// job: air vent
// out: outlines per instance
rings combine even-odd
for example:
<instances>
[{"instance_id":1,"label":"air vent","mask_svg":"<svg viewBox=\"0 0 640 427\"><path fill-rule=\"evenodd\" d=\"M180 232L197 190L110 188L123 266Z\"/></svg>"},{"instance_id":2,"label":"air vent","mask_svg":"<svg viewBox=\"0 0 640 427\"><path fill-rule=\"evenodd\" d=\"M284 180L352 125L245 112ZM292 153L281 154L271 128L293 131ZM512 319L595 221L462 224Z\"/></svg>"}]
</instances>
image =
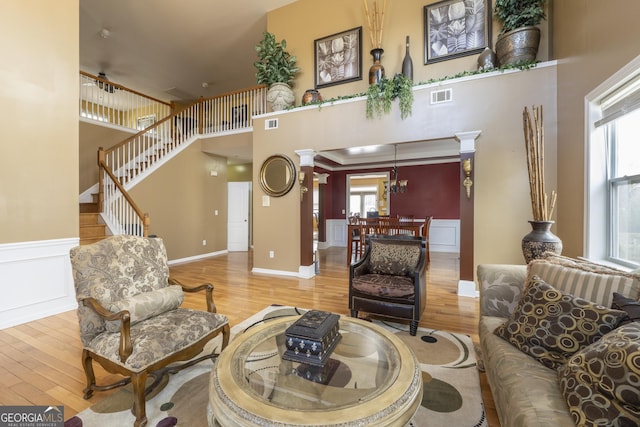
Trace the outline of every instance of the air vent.
<instances>
[{"instance_id":1,"label":"air vent","mask_svg":"<svg viewBox=\"0 0 640 427\"><path fill-rule=\"evenodd\" d=\"M265 129L268 130L277 129L278 127L278 119L276 118L272 119L269 119L265 121Z\"/></svg>"},{"instance_id":2,"label":"air vent","mask_svg":"<svg viewBox=\"0 0 640 427\"><path fill-rule=\"evenodd\" d=\"M452 90L453 89L449 88L447 89L436 91L432 91L431 94L431 104L438 104L442 103L451 102L452 100Z\"/></svg>"}]
</instances>

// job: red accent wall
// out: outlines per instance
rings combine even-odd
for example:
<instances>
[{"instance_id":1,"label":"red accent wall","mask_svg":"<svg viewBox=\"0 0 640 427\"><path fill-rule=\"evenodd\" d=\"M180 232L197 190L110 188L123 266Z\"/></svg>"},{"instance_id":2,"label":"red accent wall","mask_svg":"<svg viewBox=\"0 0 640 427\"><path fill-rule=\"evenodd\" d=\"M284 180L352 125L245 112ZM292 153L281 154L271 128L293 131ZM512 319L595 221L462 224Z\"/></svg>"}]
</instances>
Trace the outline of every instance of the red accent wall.
<instances>
[{"instance_id":1,"label":"red accent wall","mask_svg":"<svg viewBox=\"0 0 640 427\"><path fill-rule=\"evenodd\" d=\"M390 216L405 215L414 215L416 219L431 216L437 219L460 219L460 162L424 165L418 166L403 166L399 168L399 178L408 180L407 192L391 195ZM329 171L315 166L314 172L330 174L325 187L325 200L324 213L326 219L342 219L347 216L341 212L346 209L346 175L356 173L363 173L363 170ZM390 168L369 169L365 172L389 172Z\"/></svg>"}]
</instances>

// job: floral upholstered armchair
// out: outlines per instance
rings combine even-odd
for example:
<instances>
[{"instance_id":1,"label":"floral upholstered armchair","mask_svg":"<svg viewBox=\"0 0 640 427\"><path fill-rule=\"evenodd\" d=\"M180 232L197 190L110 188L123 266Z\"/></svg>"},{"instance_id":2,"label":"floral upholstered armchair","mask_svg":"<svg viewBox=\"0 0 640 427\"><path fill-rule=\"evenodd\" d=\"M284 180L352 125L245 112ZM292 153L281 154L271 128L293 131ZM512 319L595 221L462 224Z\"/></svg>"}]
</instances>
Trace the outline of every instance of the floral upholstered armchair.
<instances>
[{"instance_id":1,"label":"floral upholstered armchair","mask_svg":"<svg viewBox=\"0 0 640 427\"><path fill-rule=\"evenodd\" d=\"M424 243L421 238L408 238L404 236L386 236L384 237L371 237L363 258L350 266L349 295L349 306L352 317L358 317L358 312L363 311L369 313L397 319L410 320L410 335L416 335L418 324L422 313L426 305L426 254Z\"/></svg>"},{"instance_id":2,"label":"floral upholstered armchair","mask_svg":"<svg viewBox=\"0 0 640 427\"><path fill-rule=\"evenodd\" d=\"M188 361L177 367L171 366L171 373L206 359L216 357L213 353L198 357L210 340L222 333L221 351L228 344L230 328L227 317L216 313L211 284L190 288L169 277L166 251L161 239L121 235L109 237L97 243L72 248L70 253L78 308L77 312L83 349L82 361L87 381L84 398L89 399L95 390L103 391L132 382L134 398L133 411L136 418L134 427L146 425L145 394L151 391L168 371L167 365L180 361ZM206 291L207 311L179 308L183 300L183 291L191 292ZM92 364L95 360L107 371L128 377L114 384L97 386ZM150 386L145 386L148 375L156 381Z\"/></svg>"}]
</instances>

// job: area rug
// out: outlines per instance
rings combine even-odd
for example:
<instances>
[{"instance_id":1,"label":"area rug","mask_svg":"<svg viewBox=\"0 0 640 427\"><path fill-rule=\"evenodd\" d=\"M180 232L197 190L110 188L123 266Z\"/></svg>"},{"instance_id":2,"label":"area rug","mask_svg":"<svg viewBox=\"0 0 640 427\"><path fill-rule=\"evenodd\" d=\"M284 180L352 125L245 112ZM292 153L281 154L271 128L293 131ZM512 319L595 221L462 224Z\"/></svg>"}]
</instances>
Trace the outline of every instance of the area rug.
<instances>
[{"instance_id":1,"label":"area rug","mask_svg":"<svg viewBox=\"0 0 640 427\"><path fill-rule=\"evenodd\" d=\"M422 369L424 386L422 403L409 425L416 427L439 427L444 426L467 427L488 427L483 406L479 378L472 341L469 336L443 331L419 328L416 336L410 336L407 325L377 321L373 321L391 331L409 346L416 356ZM147 399L146 409L149 427L167 427L176 426L203 427L207 426L208 387L212 361L205 361L184 370L173 376ZM65 427L85 427L128 426L133 425L134 417L131 412L132 394L130 388L125 387L98 402L65 422ZM231 328L231 338L257 325L274 318L302 314L307 310L286 306L272 305ZM215 338L204 350L210 352L220 346L220 338Z\"/></svg>"}]
</instances>

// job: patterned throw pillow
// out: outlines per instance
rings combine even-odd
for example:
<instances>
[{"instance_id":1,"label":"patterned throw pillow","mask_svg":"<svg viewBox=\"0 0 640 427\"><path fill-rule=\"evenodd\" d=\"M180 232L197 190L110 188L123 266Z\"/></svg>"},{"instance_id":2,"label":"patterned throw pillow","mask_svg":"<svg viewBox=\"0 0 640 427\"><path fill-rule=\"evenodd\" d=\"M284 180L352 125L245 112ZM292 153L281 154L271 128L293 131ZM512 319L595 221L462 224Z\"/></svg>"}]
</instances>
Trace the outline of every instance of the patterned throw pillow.
<instances>
[{"instance_id":1,"label":"patterned throw pillow","mask_svg":"<svg viewBox=\"0 0 640 427\"><path fill-rule=\"evenodd\" d=\"M493 332L551 369L556 369L566 362L567 358L584 347L594 342L617 326L626 313L622 311L607 308L559 291L535 275L528 284L519 303L508 320Z\"/></svg>"},{"instance_id":2,"label":"patterned throw pillow","mask_svg":"<svg viewBox=\"0 0 640 427\"><path fill-rule=\"evenodd\" d=\"M627 316L621 321L620 325L622 325L633 322L640 321L640 301L635 300L624 296L614 292L613 297L613 302L611 308L618 310L622 310L626 312Z\"/></svg>"},{"instance_id":3,"label":"patterned throw pillow","mask_svg":"<svg viewBox=\"0 0 640 427\"><path fill-rule=\"evenodd\" d=\"M558 370L559 383L574 421L578 426L640 426L640 322L622 326L606 335L600 340L586 347L571 357L566 364Z\"/></svg>"},{"instance_id":4,"label":"patterned throw pillow","mask_svg":"<svg viewBox=\"0 0 640 427\"><path fill-rule=\"evenodd\" d=\"M177 308L182 304L184 296L181 286L171 285L164 288L158 289L153 291L141 293L132 297L122 299L106 305L107 310L116 313L126 309L130 312L130 324L133 325L147 319ZM121 321L105 321L106 329L110 332L119 332Z\"/></svg>"}]
</instances>

